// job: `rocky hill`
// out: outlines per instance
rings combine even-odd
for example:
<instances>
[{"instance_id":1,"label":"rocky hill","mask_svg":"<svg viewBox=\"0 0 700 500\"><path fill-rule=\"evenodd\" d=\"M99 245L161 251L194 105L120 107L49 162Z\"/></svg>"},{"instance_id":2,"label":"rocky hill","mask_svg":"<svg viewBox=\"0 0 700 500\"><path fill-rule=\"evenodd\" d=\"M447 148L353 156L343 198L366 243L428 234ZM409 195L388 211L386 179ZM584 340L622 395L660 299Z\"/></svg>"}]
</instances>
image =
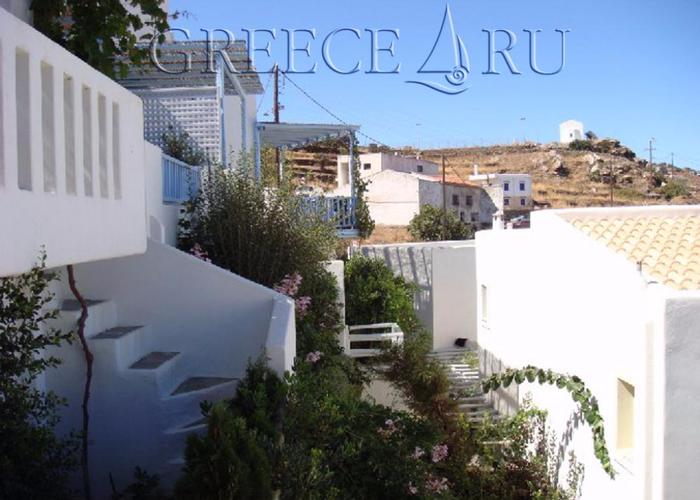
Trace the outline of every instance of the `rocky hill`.
<instances>
[{"instance_id":1,"label":"rocky hill","mask_svg":"<svg viewBox=\"0 0 700 500\"><path fill-rule=\"evenodd\" d=\"M632 151L613 139L594 140L578 141L567 146L556 143L538 144L533 143L418 151L408 148L397 150L400 154L413 155L419 154L425 158L440 163L441 157L445 155L448 174L456 175L467 181L476 164L480 173L527 173L533 176L533 196L537 206L559 208L597 206L610 206L612 185L614 205L677 204L700 204L700 173L687 168L679 168L666 164L655 164L651 168L646 160L637 158ZM288 154L295 172L313 184L329 187L335 176L335 154L347 154L339 145L336 152L333 144L325 144L321 146Z\"/></svg>"},{"instance_id":2,"label":"rocky hill","mask_svg":"<svg viewBox=\"0 0 700 500\"><path fill-rule=\"evenodd\" d=\"M480 173L527 173L533 177L533 197L537 205L557 208L599 206L611 206L611 186L613 205L678 204L700 203L700 174L694 170L678 168L665 164L654 164L653 168L649 166L648 161L636 158L633 152L613 139L589 141L578 141L569 146L555 144L531 144L464 148L423 151L423 157L439 163L442 156L446 157L447 169L466 180L477 164Z\"/></svg>"}]
</instances>

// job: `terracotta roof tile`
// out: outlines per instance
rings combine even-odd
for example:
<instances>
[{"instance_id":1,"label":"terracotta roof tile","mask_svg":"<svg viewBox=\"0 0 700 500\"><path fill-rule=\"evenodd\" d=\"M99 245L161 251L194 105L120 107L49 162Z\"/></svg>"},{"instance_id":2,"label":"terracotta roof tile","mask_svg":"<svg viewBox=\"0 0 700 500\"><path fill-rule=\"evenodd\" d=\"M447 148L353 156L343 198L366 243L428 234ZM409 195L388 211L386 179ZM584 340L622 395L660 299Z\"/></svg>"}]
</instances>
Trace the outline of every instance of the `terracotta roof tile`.
<instances>
[{"instance_id":1,"label":"terracotta roof tile","mask_svg":"<svg viewBox=\"0 0 700 500\"><path fill-rule=\"evenodd\" d=\"M643 271L668 286L680 290L700 290L700 217L693 215L667 215L647 216L641 215L634 217L582 218L572 218L569 222L592 238L601 242L616 252L623 255L632 262L641 262Z\"/></svg>"}]
</instances>

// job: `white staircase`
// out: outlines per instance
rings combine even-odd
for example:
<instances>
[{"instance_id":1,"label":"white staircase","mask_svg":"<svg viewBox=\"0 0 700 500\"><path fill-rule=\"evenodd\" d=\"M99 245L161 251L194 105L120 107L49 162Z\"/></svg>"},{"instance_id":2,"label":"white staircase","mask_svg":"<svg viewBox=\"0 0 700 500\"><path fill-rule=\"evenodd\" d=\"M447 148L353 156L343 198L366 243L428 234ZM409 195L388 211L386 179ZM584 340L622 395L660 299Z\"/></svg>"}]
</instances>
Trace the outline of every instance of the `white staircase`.
<instances>
[{"instance_id":1,"label":"white staircase","mask_svg":"<svg viewBox=\"0 0 700 500\"><path fill-rule=\"evenodd\" d=\"M133 325L119 321L119 307L113 300L87 300L88 308L85 336L94 357L90 405L90 463L95 472L92 476L93 488L100 498L109 496L109 473L113 476L118 490L130 483L136 465L161 476L165 484L171 484L184 462L184 451L188 435L207 429L199 405L204 401L220 401L234 396L238 381L236 377L226 377L190 371L184 353L168 349L167 335L156 336L148 325ZM82 400L86 366L81 345L77 338L72 344L50 349L48 353L64 360L59 367L47 373L46 382L47 388L66 398L69 404L62 415L61 431L79 431L82 420ZM76 330L81 311L77 300L63 300L60 305L60 314L54 326L63 330ZM107 456L110 470L101 469Z\"/></svg>"},{"instance_id":2,"label":"white staircase","mask_svg":"<svg viewBox=\"0 0 700 500\"><path fill-rule=\"evenodd\" d=\"M433 352L429 355L443 364L447 371L450 384L450 395L457 403L458 412L464 415L469 422L480 423L486 418L496 419L500 417L492 407L487 397L483 392L481 385L481 378L478 366L472 360L478 359L473 351L466 349L454 349L450 350Z\"/></svg>"}]
</instances>

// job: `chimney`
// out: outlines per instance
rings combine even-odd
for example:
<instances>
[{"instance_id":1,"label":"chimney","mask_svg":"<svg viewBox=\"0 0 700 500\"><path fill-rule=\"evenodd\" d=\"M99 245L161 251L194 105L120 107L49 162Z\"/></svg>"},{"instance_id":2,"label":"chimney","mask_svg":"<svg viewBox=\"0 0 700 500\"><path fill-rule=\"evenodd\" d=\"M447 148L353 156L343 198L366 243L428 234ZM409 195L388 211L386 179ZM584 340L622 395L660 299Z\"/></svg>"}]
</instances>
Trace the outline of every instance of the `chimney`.
<instances>
[{"instance_id":1,"label":"chimney","mask_svg":"<svg viewBox=\"0 0 700 500\"><path fill-rule=\"evenodd\" d=\"M473 175L475 176L479 175L479 173L478 164L474 163L476 164L473 164Z\"/></svg>"}]
</instances>

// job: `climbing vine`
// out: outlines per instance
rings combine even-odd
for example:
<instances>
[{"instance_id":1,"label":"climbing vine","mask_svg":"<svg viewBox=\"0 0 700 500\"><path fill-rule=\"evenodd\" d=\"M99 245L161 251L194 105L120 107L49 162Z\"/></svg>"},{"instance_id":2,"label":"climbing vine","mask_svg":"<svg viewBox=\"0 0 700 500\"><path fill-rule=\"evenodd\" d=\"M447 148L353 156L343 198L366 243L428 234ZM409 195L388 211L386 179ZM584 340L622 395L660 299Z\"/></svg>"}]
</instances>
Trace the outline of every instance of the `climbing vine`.
<instances>
[{"instance_id":1,"label":"climbing vine","mask_svg":"<svg viewBox=\"0 0 700 500\"><path fill-rule=\"evenodd\" d=\"M553 385L570 393L572 400L577 404L582 415L592 430L595 455L608 475L613 479L616 473L612 465L604 433L604 422L599 410L598 403L590 390L579 377L556 373L551 370L546 370L532 366L528 366L522 369L507 369L500 373L495 374L481 382L484 392L494 391L500 388L507 388L514 382L519 385L525 382Z\"/></svg>"}]
</instances>

